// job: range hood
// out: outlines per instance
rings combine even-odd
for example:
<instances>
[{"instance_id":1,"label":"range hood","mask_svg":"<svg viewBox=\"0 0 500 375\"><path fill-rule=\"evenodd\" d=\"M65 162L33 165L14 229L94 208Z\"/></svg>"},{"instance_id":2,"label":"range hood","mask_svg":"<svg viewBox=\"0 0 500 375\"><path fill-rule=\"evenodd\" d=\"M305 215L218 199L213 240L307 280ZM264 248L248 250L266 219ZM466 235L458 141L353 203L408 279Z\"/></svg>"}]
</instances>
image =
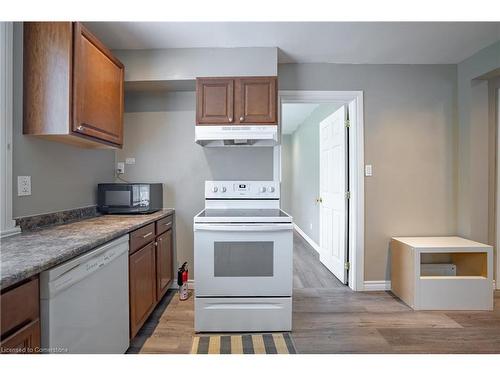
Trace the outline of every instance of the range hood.
<instances>
[{"instance_id":1,"label":"range hood","mask_svg":"<svg viewBox=\"0 0 500 375\"><path fill-rule=\"evenodd\" d=\"M224 126L198 125L195 128L195 141L202 146L208 147L247 146L273 146L278 144L278 125L250 125Z\"/></svg>"}]
</instances>

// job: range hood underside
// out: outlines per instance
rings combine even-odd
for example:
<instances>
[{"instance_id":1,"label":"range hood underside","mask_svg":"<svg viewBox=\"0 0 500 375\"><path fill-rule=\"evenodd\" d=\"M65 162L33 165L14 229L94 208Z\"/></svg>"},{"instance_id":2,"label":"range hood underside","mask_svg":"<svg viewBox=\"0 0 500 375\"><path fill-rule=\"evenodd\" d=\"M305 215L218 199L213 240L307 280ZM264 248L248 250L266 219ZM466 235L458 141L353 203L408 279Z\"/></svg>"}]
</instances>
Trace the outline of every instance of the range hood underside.
<instances>
[{"instance_id":1,"label":"range hood underside","mask_svg":"<svg viewBox=\"0 0 500 375\"><path fill-rule=\"evenodd\" d=\"M265 126L196 126L195 131L195 141L202 146L209 147L243 147L241 146L254 147L258 146L265 147L274 146L278 144L278 125L267 125Z\"/></svg>"}]
</instances>

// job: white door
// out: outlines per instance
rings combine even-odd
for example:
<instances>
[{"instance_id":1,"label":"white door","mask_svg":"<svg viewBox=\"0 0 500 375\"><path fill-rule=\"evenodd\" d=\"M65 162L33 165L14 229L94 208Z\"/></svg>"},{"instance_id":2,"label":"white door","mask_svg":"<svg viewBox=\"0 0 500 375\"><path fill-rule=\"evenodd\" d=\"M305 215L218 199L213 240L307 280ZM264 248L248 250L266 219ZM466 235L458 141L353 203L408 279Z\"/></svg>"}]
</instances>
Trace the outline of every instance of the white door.
<instances>
[{"instance_id":1,"label":"white door","mask_svg":"<svg viewBox=\"0 0 500 375\"><path fill-rule=\"evenodd\" d=\"M343 283L347 284L347 270L345 266L347 258L346 223L347 213L346 152L347 129L345 125L347 111L345 105L320 123L320 246L321 250L320 257L321 262Z\"/></svg>"}]
</instances>

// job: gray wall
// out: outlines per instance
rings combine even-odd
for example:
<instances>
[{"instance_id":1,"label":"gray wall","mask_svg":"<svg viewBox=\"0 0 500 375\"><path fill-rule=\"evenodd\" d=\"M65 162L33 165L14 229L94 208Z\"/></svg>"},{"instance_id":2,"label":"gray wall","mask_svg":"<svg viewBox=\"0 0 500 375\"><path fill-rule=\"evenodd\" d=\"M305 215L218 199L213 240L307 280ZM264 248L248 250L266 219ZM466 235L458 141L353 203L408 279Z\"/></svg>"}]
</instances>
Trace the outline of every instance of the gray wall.
<instances>
[{"instance_id":1,"label":"gray wall","mask_svg":"<svg viewBox=\"0 0 500 375\"><path fill-rule=\"evenodd\" d=\"M285 196L289 196L289 212L294 218L295 224L319 245L319 207L315 200L319 195L319 123L336 110L340 106L337 104L322 104L312 112L294 132L291 136L291 141L283 143L282 160L292 164L289 168L290 182L282 184L282 190ZM283 160L286 158L290 158L290 160Z\"/></svg>"},{"instance_id":2,"label":"gray wall","mask_svg":"<svg viewBox=\"0 0 500 375\"><path fill-rule=\"evenodd\" d=\"M13 144L13 216L18 217L39 214L92 205L96 204L96 185L100 182L109 182L113 180L114 168L114 150L90 150L39 139L29 136L22 135L22 87L23 83L22 72L22 23L16 23L14 27L14 81ZM17 177L21 175L27 175L32 177L32 196L17 197Z\"/></svg>"},{"instance_id":3,"label":"gray wall","mask_svg":"<svg viewBox=\"0 0 500 375\"><path fill-rule=\"evenodd\" d=\"M193 80L197 77L224 76L273 76L277 74L278 51L276 47L258 47L256 48L187 48L165 49L133 50L114 50L113 52L126 67L125 74L125 81L138 81ZM91 25L94 27L99 25Z\"/></svg>"},{"instance_id":4,"label":"gray wall","mask_svg":"<svg viewBox=\"0 0 500 375\"><path fill-rule=\"evenodd\" d=\"M230 148L204 148L194 143L195 105L195 94L191 92L172 92L167 94L147 95L143 96L139 95L127 99L127 112L124 118L124 148L116 152L117 161L121 161L128 157L135 157L136 165L126 165L126 172L123 178L130 181L160 182L164 183L164 206L176 208L177 263L188 261L193 271L193 217L204 208L204 180L242 179L254 180L265 179L272 180L272 148L264 147L250 148L246 147Z\"/></svg>"},{"instance_id":5,"label":"gray wall","mask_svg":"<svg viewBox=\"0 0 500 375\"><path fill-rule=\"evenodd\" d=\"M389 240L391 236L420 235L447 235L456 233L457 187L456 65L354 65L332 64L284 64L279 66L279 85L282 90L364 90L365 161L374 166L374 176L365 179L365 280L390 280Z\"/></svg>"},{"instance_id":6,"label":"gray wall","mask_svg":"<svg viewBox=\"0 0 500 375\"><path fill-rule=\"evenodd\" d=\"M500 42L497 42L458 64L458 109L459 129L458 156L459 160L458 187L458 230L459 234L477 241L494 244L494 228L489 221L494 221L494 216L489 208L494 204L495 173L492 167L494 163L495 144L491 142L492 127L494 128L494 121L489 121L488 81L481 76L496 70L496 75L500 76Z\"/></svg>"}]
</instances>

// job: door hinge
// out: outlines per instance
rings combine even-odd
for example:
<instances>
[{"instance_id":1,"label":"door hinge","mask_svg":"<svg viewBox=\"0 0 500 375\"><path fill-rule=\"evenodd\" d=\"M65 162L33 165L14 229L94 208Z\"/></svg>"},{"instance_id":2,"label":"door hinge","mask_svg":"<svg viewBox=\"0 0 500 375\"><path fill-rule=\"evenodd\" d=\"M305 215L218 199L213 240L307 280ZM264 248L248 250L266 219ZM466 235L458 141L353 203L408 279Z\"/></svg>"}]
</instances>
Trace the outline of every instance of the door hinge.
<instances>
[{"instance_id":1,"label":"door hinge","mask_svg":"<svg viewBox=\"0 0 500 375\"><path fill-rule=\"evenodd\" d=\"M350 193L348 190L345 194L346 199L350 199Z\"/></svg>"},{"instance_id":2,"label":"door hinge","mask_svg":"<svg viewBox=\"0 0 500 375\"><path fill-rule=\"evenodd\" d=\"M344 267L347 271L348 270L350 269L350 262L345 262Z\"/></svg>"},{"instance_id":3,"label":"door hinge","mask_svg":"<svg viewBox=\"0 0 500 375\"><path fill-rule=\"evenodd\" d=\"M346 128L350 128L350 121L349 120L345 120L345 126Z\"/></svg>"}]
</instances>

